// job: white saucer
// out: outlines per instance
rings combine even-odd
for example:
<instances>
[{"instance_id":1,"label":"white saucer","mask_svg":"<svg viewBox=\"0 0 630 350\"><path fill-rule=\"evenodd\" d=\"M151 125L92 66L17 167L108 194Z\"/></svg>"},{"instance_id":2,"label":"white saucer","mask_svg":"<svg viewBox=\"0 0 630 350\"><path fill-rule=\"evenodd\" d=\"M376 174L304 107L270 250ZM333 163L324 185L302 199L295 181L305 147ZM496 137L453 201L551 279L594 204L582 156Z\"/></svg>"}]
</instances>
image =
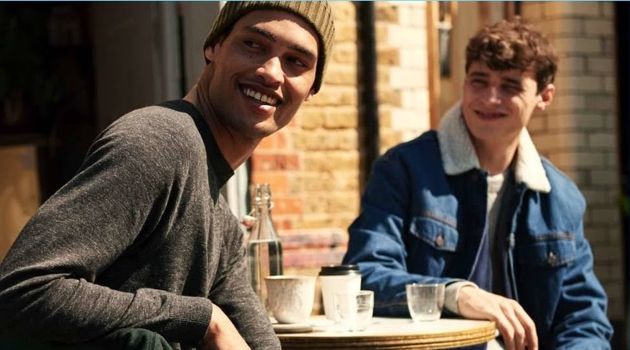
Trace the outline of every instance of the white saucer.
<instances>
[{"instance_id":1,"label":"white saucer","mask_svg":"<svg viewBox=\"0 0 630 350\"><path fill-rule=\"evenodd\" d=\"M305 323L291 324L287 324L273 323L272 325L275 332L278 333L305 333L312 332L314 328L310 325Z\"/></svg>"}]
</instances>

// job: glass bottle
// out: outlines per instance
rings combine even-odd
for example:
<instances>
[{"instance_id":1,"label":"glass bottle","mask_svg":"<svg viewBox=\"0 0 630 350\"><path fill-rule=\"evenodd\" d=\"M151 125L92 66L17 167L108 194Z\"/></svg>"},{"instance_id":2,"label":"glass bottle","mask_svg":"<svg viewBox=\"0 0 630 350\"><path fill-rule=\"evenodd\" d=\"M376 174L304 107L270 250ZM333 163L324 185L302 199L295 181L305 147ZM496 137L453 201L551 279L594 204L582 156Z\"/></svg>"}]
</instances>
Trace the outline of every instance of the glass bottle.
<instances>
[{"instance_id":1,"label":"glass bottle","mask_svg":"<svg viewBox=\"0 0 630 350\"><path fill-rule=\"evenodd\" d=\"M267 292L264 277L283 274L282 245L271 218L271 211L272 205L270 188L269 184L258 184L255 186L253 198L255 222L248 241L248 245L247 249L250 279L253 288L265 307L267 300L266 296Z\"/></svg>"}]
</instances>

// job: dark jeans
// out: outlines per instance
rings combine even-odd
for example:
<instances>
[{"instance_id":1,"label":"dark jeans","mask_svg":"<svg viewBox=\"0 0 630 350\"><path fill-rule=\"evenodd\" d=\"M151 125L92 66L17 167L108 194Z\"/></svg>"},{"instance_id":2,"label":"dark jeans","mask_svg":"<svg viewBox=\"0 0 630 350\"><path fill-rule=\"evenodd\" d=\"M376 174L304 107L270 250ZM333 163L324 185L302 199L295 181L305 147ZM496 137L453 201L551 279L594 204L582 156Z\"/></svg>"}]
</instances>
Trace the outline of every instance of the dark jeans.
<instances>
[{"instance_id":1,"label":"dark jeans","mask_svg":"<svg viewBox=\"0 0 630 350\"><path fill-rule=\"evenodd\" d=\"M4 338L0 339L0 349L5 350L114 350L172 350L172 348L164 338L157 333L142 329L121 329L99 339L89 342L71 345L55 343L43 343L30 339L18 339Z\"/></svg>"}]
</instances>

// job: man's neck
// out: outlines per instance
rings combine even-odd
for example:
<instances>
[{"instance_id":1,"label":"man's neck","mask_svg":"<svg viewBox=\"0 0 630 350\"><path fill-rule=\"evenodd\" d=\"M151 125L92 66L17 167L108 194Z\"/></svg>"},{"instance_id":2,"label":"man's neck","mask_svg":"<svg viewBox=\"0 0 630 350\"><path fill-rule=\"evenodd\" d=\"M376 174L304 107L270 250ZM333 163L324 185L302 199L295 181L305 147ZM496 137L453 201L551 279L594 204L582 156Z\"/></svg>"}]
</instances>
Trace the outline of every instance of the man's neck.
<instances>
[{"instance_id":1,"label":"man's neck","mask_svg":"<svg viewBox=\"0 0 630 350\"><path fill-rule=\"evenodd\" d=\"M216 117L206 93L203 93L196 84L186 95L183 99L189 102L195 106L201 114L208 125L223 156L233 170L237 168L249 158L256 147L260 140L245 140L221 123Z\"/></svg>"},{"instance_id":2,"label":"man's neck","mask_svg":"<svg viewBox=\"0 0 630 350\"><path fill-rule=\"evenodd\" d=\"M487 171L490 175L494 175L502 173L509 167L516 153L518 146L518 137L516 139L510 142L496 142L490 143L486 142L482 142L473 139L473 143L481 168Z\"/></svg>"}]
</instances>

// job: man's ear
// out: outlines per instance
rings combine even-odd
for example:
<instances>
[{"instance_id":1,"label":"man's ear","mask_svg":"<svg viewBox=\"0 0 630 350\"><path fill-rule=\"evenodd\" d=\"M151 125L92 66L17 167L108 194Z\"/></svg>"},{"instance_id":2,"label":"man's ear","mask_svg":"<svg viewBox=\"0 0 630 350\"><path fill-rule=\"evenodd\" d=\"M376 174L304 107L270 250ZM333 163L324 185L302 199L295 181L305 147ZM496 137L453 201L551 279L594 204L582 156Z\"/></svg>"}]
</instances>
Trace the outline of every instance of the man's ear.
<instances>
[{"instance_id":1,"label":"man's ear","mask_svg":"<svg viewBox=\"0 0 630 350\"><path fill-rule=\"evenodd\" d=\"M223 39L222 39L216 42L216 44L208 46L204 51L203 49L203 54L206 59L206 61L210 62L214 61L214 57L216 57L217 53L221 48L222 43L223 45Z\"/></svg>"},{"instance_id":2,"label":"man's ear","mask_svg":"<svg viewBox=\"0 0 630 350\"><path fill-rule=\"evenodd\" d=\"M226 34L222 34L218 39L214 45L209 45L204 51L204 56L206 60L208 63L213 61L220 48L222 44L226 38Z\"/></svg>"},{"instance_id":3,"label":"man's ear","mask_svg":"<svg viewBox=\"0 0 630 350\"><path fill-rule=\"evenodd\" d=\"M553 99L555 92L555 88L554 84L551 84L551 83L546 85L544 89L538 94L538 101L536 107L538 109L542 111L544 111L551 103Z\"/></svg>"},{"instance_id":4,"label":"man's ear","mask_svg":"<svg viewBox=\"0 0 630 350\"><path fill-rule=\"evenodd\" d=\"M204 55L205 59L209 62L211 62L214 60L215 54L220 46L221 44L219 43L217 43L213 46L208 46L204 51Z\"/></svg>"}]
</instances>

